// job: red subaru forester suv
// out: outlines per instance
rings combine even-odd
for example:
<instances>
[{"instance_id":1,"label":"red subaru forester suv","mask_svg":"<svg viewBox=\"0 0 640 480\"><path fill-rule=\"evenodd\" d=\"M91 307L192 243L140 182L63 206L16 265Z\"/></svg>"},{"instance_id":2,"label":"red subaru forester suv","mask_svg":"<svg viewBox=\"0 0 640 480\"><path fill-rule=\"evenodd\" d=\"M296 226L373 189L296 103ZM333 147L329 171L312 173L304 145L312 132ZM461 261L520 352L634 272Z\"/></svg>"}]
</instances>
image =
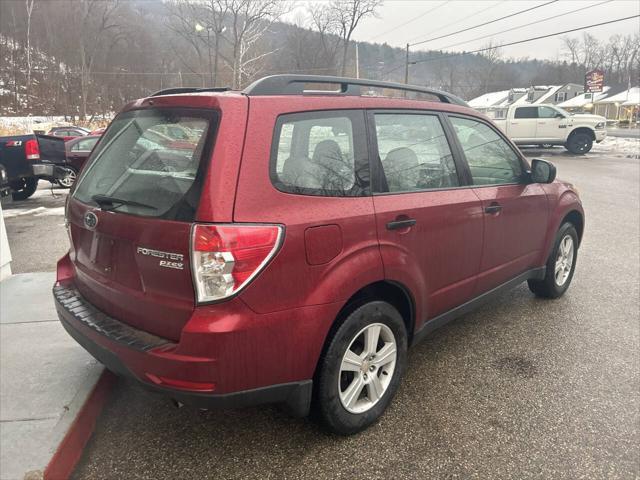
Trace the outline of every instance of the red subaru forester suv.
<instances>
[{"instance_id":1,"label":"red subaru forester suv","mask_svg":"<svg viewBox=\"0 0 640 480\"><path fill-rule=\"evenodd\" d=\"M98 143L68 201L65 214L72 248L59 262L53 291L60 320L71 335L111 371L134 378L145 386L180 401L206 407L233 407L261 403L284 403L297 415L306 415L313 404L330 430L347 435L368 427L384 412L397 390L407 362L407 348L438 327L509 288L526 281L537 296L560 297L571 283L584 226L582 203L572 185L555 180L555 167L541 159L528 164L519 151L489 120L448 93L407 85L334 77L278 75L261 79L242 91L174 88L131 103L116 117ZM155 140L168 124L189 132L189 141L176 146ZM384 96L395 90L405 98Z\"/></svg>"}]
</instances>

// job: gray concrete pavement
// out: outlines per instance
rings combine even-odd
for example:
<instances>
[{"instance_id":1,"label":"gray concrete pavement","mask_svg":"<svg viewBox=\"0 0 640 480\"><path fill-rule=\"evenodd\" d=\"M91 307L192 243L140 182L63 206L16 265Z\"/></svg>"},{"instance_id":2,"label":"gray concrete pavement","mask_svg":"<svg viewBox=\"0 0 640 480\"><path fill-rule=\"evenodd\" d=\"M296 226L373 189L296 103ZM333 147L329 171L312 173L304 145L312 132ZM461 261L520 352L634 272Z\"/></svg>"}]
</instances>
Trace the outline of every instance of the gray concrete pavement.
<instances>
[{"instance_id":1,"label":"gray concrete pavement","mask_svg":"<svg viewBox=\"0 0 640 480\"><path fill-rule=\"evenodd\" d=\"M275 407L203 412L186 407L176 411L165 398L148 393L126 381L120 382L75 473L75 479L276 478L447 478L626 479L640 476L639 394L640 338L639 305L640 203L640 161L622 155L569 157L560 149L527 149L527 156L548 157L558 166L559 177L573 182L579 189L587 212L585 238L580 250L575 278L566 296L553 302L536 299L524 284L487 306L442 328L411 351L408 370L397 396L380 423L363 433L346 439L325 434L312 420L294 420ZM26 215L8 225L10 236L32 220ZM62 227L47 238L51 239L66 238ZM31 268L32 260L25 260L23 269Z\"/></svg>"},{"instance_id":2,"label":"gray concrete pavement","mask_svg":"<svg viewBox=\"0 0 640 480\"><path fill-rule=\"evenodd\" d=\"M50 460L96 382L103 368L68 335L57 319L51 293L51 288L55 279L55 273L44 273L15 275L0 282L0 405L0 480L22 480L26 472L42 472Z\"/></svg>"},{"instance_id":3,"label":"gray concrete pavement","mask_svg":"<svg viewBox=\"0 0 640 480\"><path fill-rule=\"evenodd\" d=\"M57 261L68 250L69 242L68 237L64 228L64 207L68 190L56 186L52 188L49 182L40 180L38 189L32 197L24 201L12 202L9 197L3 200L3 210L9 242L13 258L12 269L13 273L41 272L55 270Z\"/></svg>"}]
</instances>

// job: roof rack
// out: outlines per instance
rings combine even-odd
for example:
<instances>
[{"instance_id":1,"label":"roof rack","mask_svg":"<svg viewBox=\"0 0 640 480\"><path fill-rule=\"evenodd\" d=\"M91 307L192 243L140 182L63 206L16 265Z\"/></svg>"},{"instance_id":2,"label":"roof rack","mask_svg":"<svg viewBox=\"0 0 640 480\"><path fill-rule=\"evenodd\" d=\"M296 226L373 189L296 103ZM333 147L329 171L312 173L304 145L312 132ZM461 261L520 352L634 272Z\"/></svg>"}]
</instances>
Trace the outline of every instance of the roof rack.
<instances>
[{"instance_id":1,"label":"roof rack","mask_svg":"<svg viewBox=\"0 0 640 480\"><path fill-rule=\"evenodd\" d=\"M321 94L336 94L350 96L361 96L361 87L372 87L399 90L407 92L423 93L435 96L442 102L464 106L469 106L465 101L454 95L439 90L423 87L392 82L331 76L303 75L275 75L265 77L254 82L243 90L243 94L254 96L279 95L298 95L306 93ZM313 90L304 90L304 83L329 84L338 84L341 88L337 91Z\"/></svg>"},{"instance_id":2,"label":"roof rack","mask_svg":"<svg viewBox=\"0 0 640 480\"><path fill-rule=\"evenodd\" d=\"M207 92L222 92L230 90L230 88L226 87L199 88L193 87L178 87L174 88L170 88L161 90L154 93L149 96L152 97L167 95L171 95L188 93Z\"/></svg>"}]
</instances>

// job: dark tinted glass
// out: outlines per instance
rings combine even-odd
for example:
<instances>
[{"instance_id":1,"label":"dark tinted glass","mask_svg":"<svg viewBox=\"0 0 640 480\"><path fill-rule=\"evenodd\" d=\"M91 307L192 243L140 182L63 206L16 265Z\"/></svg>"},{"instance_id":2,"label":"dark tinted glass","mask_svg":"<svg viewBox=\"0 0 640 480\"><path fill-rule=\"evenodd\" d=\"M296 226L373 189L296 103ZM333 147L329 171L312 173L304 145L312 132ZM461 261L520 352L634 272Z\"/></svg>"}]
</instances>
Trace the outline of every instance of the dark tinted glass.
<instances>
[{"instance_id":1,"label":"dark tinted glass","mask_svg":"<svg viewBox=\"0 0 640 480\"><path fill-rule=\"evenodd\" d=\"M211 126L215 122L213 113L180 109L151 109L126 112L115 119L97 149L91 155L88 166L80 178L74 197L85 203L96 204L95 195L117 198L124 201L117 205L116 211L139 215L189 221L193 218L197 205L203 172L201 161ZM166 125L180 125L196 133L189 140L176 140L160 132Z\"/></svg>"},{"instance_id":2,"label":"dark tinted glass","mask_svg":"<svg viewBox=\"0 0 640 480\"><path fill-rule=\"evenodd\" d=\"M514 118L537 118L538 116L538 107L518 107L515 112Z\"/></svg>"}]
</instances>

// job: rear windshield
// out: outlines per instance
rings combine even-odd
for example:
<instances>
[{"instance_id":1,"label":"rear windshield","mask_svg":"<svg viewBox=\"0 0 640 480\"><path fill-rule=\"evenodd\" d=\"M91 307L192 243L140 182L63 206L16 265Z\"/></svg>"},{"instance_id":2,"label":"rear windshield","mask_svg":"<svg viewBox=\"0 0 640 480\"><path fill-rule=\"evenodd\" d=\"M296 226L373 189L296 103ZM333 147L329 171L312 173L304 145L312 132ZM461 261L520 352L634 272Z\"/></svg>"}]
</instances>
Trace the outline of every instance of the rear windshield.
<instances>
[{"instance_id":1,"label":"rear windshield","mask_svg":"<svg viewBox=\"0 0 640 480\"><path fill-rule=\"evenodd\" d=\"M112 123L92 154L89 163L83 172L73 196L79 201L130 214L174 220L192 221L197 207L204 173L206 166L202 160L210 149L208 142L217 123L215 113L210 111L166 108L130 111L119 115Z\"/></svg>"}]
</instances>

